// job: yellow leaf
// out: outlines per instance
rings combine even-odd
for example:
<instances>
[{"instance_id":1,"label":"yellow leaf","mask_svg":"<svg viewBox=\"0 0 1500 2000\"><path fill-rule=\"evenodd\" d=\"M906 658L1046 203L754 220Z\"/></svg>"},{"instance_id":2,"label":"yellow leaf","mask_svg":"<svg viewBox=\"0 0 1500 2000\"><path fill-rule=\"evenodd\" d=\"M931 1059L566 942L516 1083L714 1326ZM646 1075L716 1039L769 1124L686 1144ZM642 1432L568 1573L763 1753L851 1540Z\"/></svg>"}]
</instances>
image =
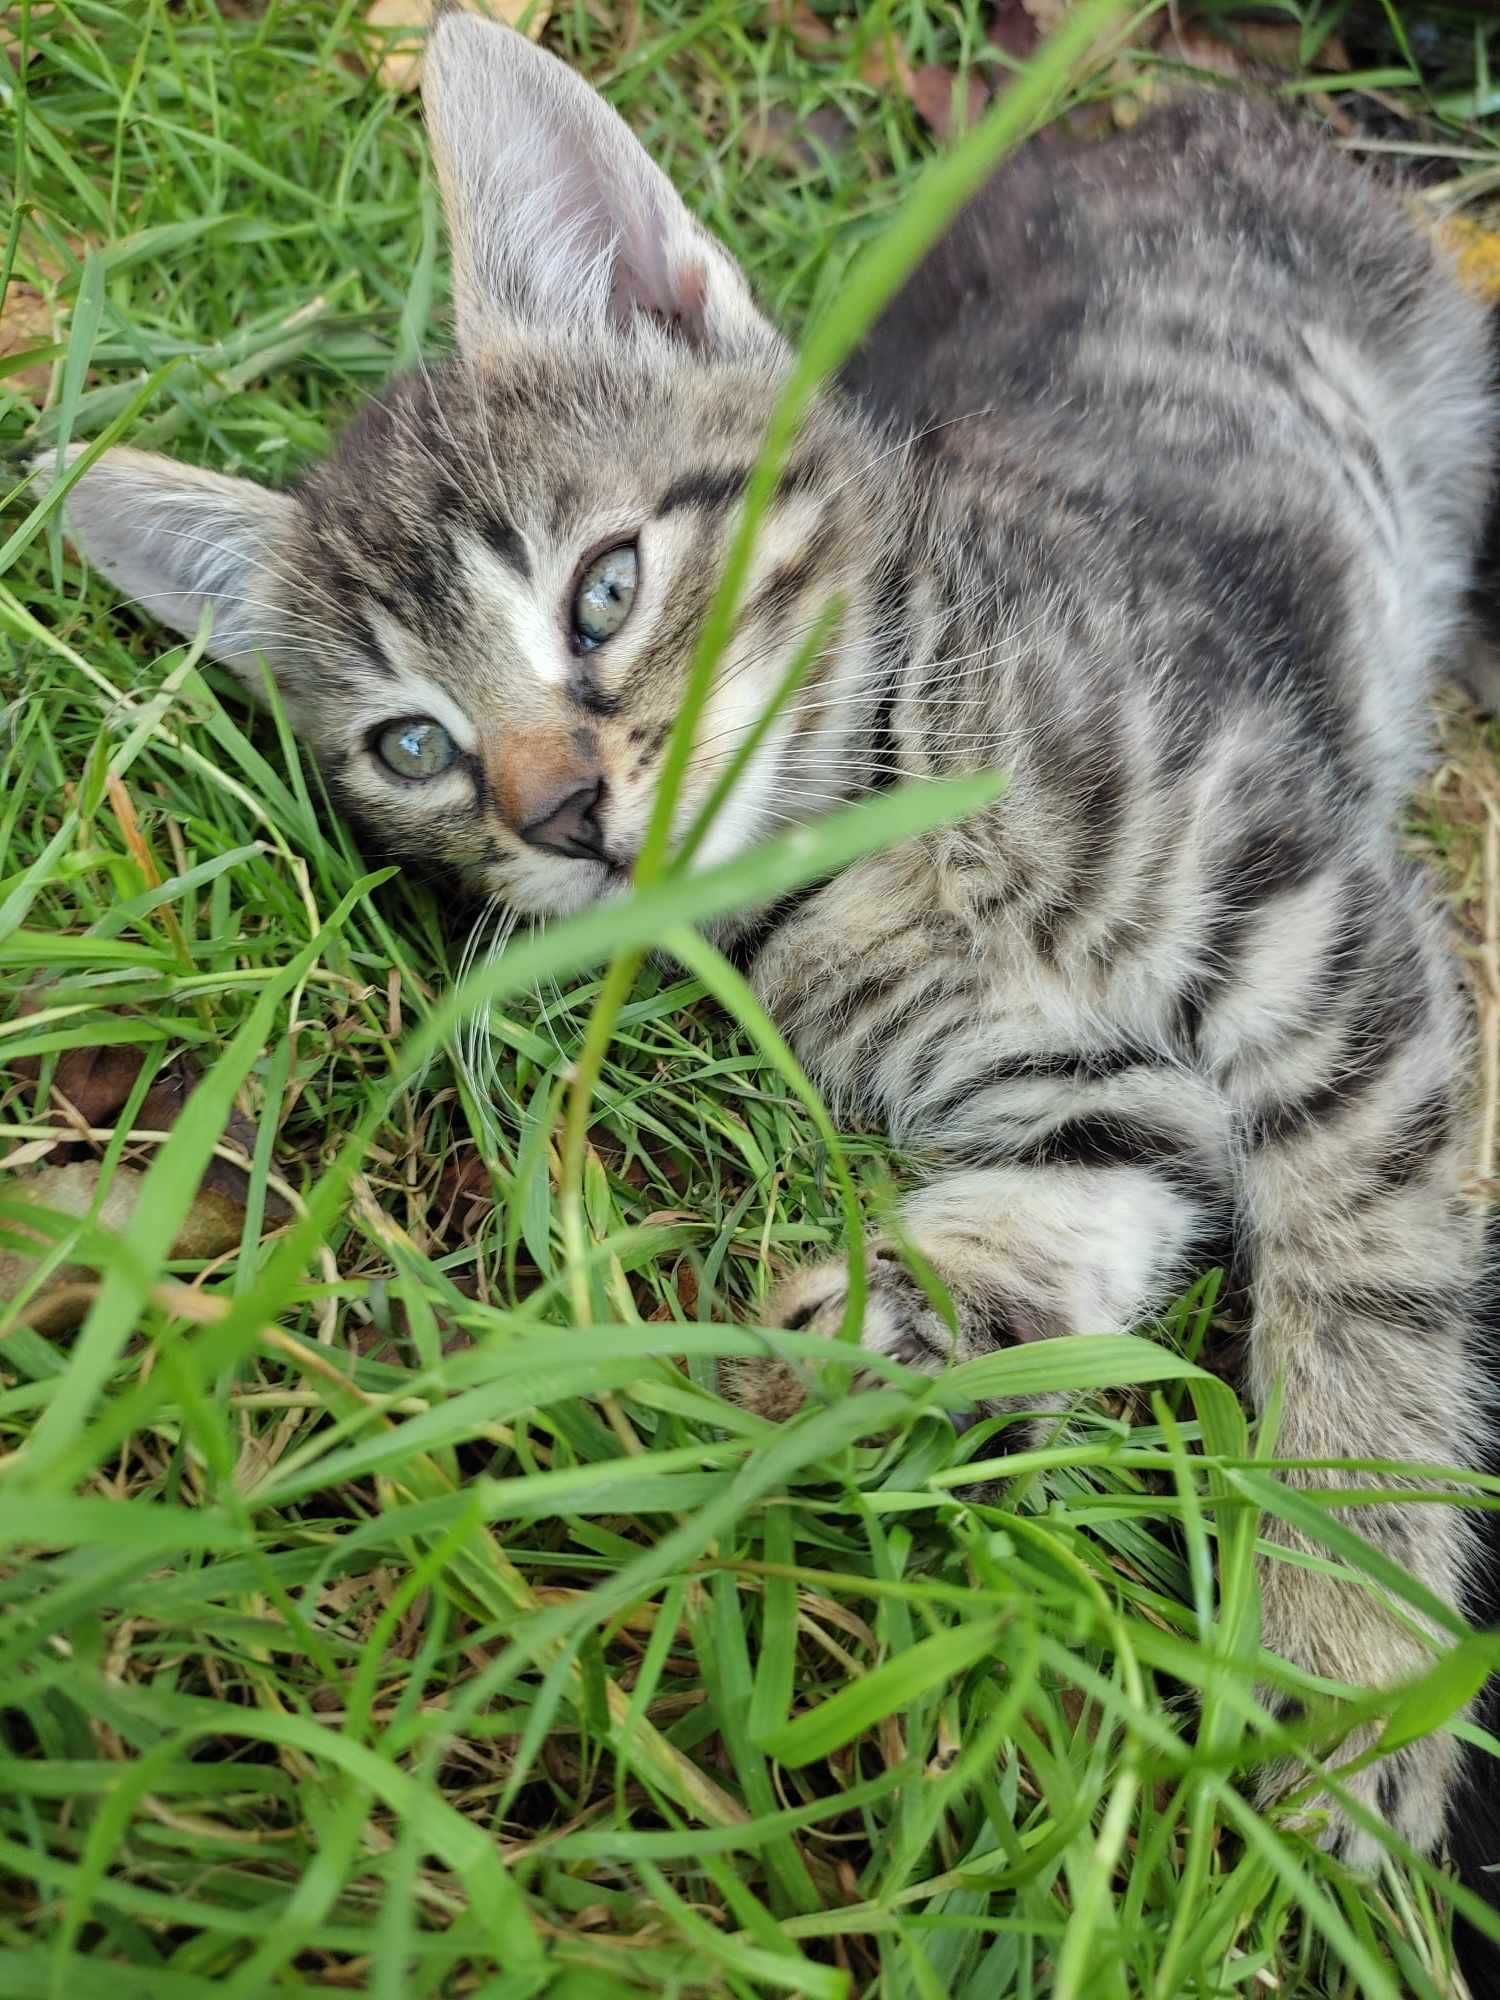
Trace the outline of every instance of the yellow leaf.
<instances>
[{"instance_id":1,"label":"yellow leaf","mask_svg":"<svg viewBox=\"0 0 1500 2000\"><path fill-rule=\"evenodd\" d=\"M365 14L365 27L381 39L367 42L367 53L373 61L379 82L398 93L415 89L420 82L426 33L433 11L433 0L372 0ZM551 12L551 0L460 0L466 10L515 28L523 25L531 40L539 39Z\"/></svg>"},{"instance_id":2,"label":"yellow leaf","mask_svg":"<svg viewBox=\"0 0 1500 2000\"><path fill-rule=\"evenodd\" d=\"M1457 259L1458 274L1462 283L1479 298L1487 303L1500 303L1500 232L1466 217L1449 217L1439 226L1438 234Z\"/></svg>"}]
</instances>

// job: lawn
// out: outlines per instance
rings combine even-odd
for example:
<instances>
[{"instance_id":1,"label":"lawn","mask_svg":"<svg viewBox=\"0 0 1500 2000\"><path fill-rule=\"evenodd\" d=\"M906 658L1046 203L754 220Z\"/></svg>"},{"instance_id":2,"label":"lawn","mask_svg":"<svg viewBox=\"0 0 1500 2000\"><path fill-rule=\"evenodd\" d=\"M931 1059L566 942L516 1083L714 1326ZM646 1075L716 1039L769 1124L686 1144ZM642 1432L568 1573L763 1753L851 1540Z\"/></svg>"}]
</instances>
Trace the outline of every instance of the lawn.
<instances>
[{"instance_id":1,"label":"lawn","mask_svg":"<svg viewBox=\"0 0 1500 2000\"><path fill-rule=\"evenodd\" d=\"M1163 1327L984 1363L1009 1390L1076 1388L1077 1410L1047 1450L1021 1454L1001 1426L952 1427L975 1379L893 1379L857 1404L823 1342L745 1331L777 1270L882 1211L907 1166L870 1136L836 1135L725 966L685 926L964 803L921 792L685 884L669 870L615 911L525 937L466 927L428 882L367 866L275 716L254 716L197 645L168 645L84 577L14 466L0 549L0 1985L2 2000L174 2000L316 1991L400 1999L789 1994L935 2000L1456 1995L1444 1877L1395 1851L1375 1883L1348 1878L1301 1830L1256 1817L1240 1781L1275 1746L1302 1756L1391 1702L1336 1702L1257 1654L1253 1552L1260 1516L1286 1510L1274 1449L1224 1385L1212 1275ZM0 338L0 442L128 439L273 483L294 477L374 386L446 344L446 255L414 97L375 73L359 0L41 0L0 10L0 79L13 131ZM602 86L787 324L835 347L893 262L892 218L932 220L955 181L917 182L945 139L966 147L966 104L1018 122L1037 75L1026 9L902 0L865 8L562 0L547 40ZM1275 64L1348 143L1403 159L1432 218L1458 214L1482 276L1500 173L1500 34L1489 9L1288 3L1277 34L1227 48L1199 8L1187 43L1071 63L1080 127L1130 119L1191 56L1241 74ZM1486 1180L1500 1093L1500 777L1492 732L1455 708L1412 834L1436 858L1468 938L1485 1024ZM1460 1635L1386 1722L1385 1745L1453 1715L1500 1654L1500 1642ZM717 1394L717 1359L770 1346L807 1369L807 1406L776 1429ZM1255 1696L1267 1681L1308 1694L1303 1720L1273 1726ZM1360 1543L1331 1526L1327 1566L1366 1569Z\"/></svg>"}]
</instances>

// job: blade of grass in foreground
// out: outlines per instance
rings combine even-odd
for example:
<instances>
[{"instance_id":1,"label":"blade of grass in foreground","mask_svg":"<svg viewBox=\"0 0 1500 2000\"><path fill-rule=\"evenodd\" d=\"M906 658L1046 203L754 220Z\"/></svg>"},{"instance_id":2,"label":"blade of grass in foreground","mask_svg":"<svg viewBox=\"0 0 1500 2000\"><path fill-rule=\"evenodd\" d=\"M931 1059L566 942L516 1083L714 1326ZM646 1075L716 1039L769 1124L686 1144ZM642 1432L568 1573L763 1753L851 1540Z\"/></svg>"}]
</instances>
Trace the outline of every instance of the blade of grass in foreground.
<instances>
[{"instance_id":1,"label":"blade of grass in foreground","mask_svg":"<svg viewBox=\"0 0 1500 2000\"><path fill-rule=\"evenodd\" d=\"M1001 161L1056 105L1083 59L1124 10L1119 0L1080 0L1022 74L1014 77L994 110L948 154L936 160L876 244L859 260L834 304L806 335L770 420L765 443L749 480L717 589L708 609L660 770L652 809L635 867L635 881L649 891L667 868L675 815L701 718L729 644L760 527L783 466L816 392L845 358L953 216ZM561 1217L569 1261L578 1265L586 1251L581 1182L588 1115L616 1017L634 981L640 960L625 955L612 968L593 1011L574 1080L565 1131L560 1194ZM860 1220L841 1146L835 1136L832 1150L843 1196L849 1271L842 1335L853 1342L863 1321L866 1282ZM683 853L689 854L729 790L727 784L689 834ZM786 703L797 682L794 670L785 676L771 706ZM581 1288L574 1305L586 1304Z\"/></svg>"},{"instance_id":2,"label":"blade of grass in foreground","mask_svg":"<svg viewBox=\"0 0 1500 2000\"><path fill-rule=\"evenodd\" d=\"M1125 10L1120 0L1084 0L1071 8L1054 35L1010 83L993 110L948 153L934 161L874 246L854 265L830 310L807 332L770 423L764 448L749 481L718 589L708 611L662 766L658 791L637 865L637 880L649 885L666 865L674 815L697 727L719 662L728 645L749 569L756 537L785 460L816 391L847 358L871 323L955 214L1007 154L1054 110L1080 63Z\"/></svg>"}]
</instances>

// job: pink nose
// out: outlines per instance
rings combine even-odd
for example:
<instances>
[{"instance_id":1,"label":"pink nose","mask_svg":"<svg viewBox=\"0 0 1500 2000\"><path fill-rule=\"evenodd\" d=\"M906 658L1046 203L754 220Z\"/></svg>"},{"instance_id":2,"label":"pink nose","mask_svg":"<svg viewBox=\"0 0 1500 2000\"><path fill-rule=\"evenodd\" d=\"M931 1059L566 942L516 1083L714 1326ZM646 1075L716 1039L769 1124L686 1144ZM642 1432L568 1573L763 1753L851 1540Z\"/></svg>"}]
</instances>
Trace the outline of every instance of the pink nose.
<instances>
[{"instance_id":1,"label":"pink nose","mask_svg":"<svg viewBox=\"0 0 1500 2000\"><path fill-rule=\"evenodd\" d=\"M569 790L559 799L542 803L536 816L520 827L521 838L534 847L570 858L607 859L599 815L605 795L605 784L602 776L593 776Z\"/></svg>"}]
</instances>

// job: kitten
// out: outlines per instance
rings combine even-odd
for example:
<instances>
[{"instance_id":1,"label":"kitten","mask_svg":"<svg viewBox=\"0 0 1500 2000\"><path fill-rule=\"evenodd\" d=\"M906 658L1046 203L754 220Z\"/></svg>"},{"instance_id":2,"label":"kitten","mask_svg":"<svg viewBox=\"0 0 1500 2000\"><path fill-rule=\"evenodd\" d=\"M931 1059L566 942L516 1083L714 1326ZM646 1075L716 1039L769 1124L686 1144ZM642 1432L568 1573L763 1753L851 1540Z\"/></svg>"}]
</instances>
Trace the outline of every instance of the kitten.
<instances>
[{"instance_id":1,"label":"kitten","mask_svg":"<svg viewBox=\"0 0 1500 2000\"><path fill-rule=\"evenodd\" d=\"M681 803L686 823L834 594L843 620L800 697L771 731L702 853L706 862L903 776L995 766L1011 774L1004 799L961 827L913 842L721 933L836 1108L934 1160L902 1223L954 1301L959 1355L1068 1332L1125 1330L1173 1298L1231 1228L1251 1282L1250 1394L1282 1393L1277 1452L1468 1464L1480 1448L1481 1374L1471 1329L1481 1227L1463 1196L1469 1032L1433 890L1398 849L1397 814L1426 753L1430 686L1456 657L1489 479L1493 411L1481 316L1395 201L1333 154L1248 102L1195 101L1108 145L1017 159L974 201L811 413L780 480ZM262 655L345 807L381 841L523 911L566 913L621 890L642 834L684 674L790 354L738 271L599 97L517 34L446 14L428 55L428 111L454 249L458 356L391 384L295 492L282 495L123 449L106 455L70 496L68 529L89 560L165 623L189 632L211 606L216 654L255 684ZM1313 1674L1377 1685L1419 1672L1430 1648L1360 1589L1276 1560L1263 1567L1265 1643ZM1419 1849L1439 1842L1458 1764L1450 1736L1415 1743L1346 1782ZM1470 1530L1455 1509L1383 1505L1348 1518L1447 1604L1464 1603ZM876 1244L863 1343L923 1370L942 1370L956 1342L896 1251ZM770 1323L833 1332L844 1308L846 1271L839 1261L797 1273L771 1304ZM1329 1839L1359 1865L1379 1846L1337 1812ZM754 1393L773 1409L787 1385L770 1371Z\"/></svg>"}]
</instances>

